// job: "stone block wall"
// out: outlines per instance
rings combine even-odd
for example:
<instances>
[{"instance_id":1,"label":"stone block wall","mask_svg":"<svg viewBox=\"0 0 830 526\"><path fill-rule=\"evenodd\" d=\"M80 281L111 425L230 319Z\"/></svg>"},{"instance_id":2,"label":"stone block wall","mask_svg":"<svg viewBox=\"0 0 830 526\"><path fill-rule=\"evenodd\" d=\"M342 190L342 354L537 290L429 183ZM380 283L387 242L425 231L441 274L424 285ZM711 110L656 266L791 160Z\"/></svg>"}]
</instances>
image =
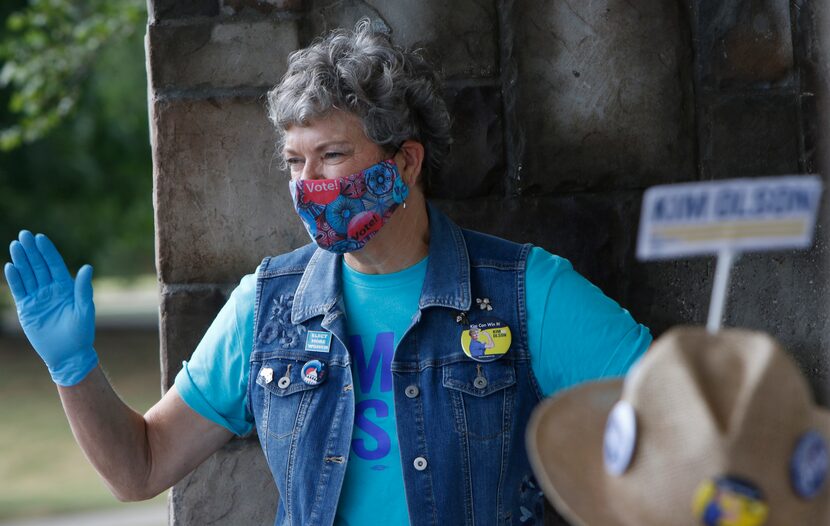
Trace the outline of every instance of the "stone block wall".
<instances>
[{"instance_id":1,"label":"stone block wall","mask_svg":"<svg viewBox=\"0 0 830 526\"><path fill-rule=\"evenodd\" d=\"M153 154L157 266L162 292L161 315L162 390L167 389L242 275L254 272L263 255L301 244L307 237L290 209L286 177L276 163L276 136L265 114L264 94L284 73L287 53L300 46L299 31L301 17L290 2L258 3L166 0L150 2L146 41ZM170 523L176 525L231 524L265 524L273 521L278 496L255 438L235 439L172 489L170 496Z\"/></svg>"},{"instance_id":2,"label":"stone block wall","mask_svg":"<svg viewBox=\"0 0 830 526\"><path fill-rule=\"evenodd\" d=\"M421 47L443 68L455 142L444 172L431 177L434 202L464 226L539 245L570 259L575 267L659 334L674 324L705 322L714 267L712 258L642 264L633 258L642 192L652 185L672 182L819 172L824 161L819 131L827 126L824 92L828 80L824 7L818 2L775 0L716 1L626 0L459 0L455 2L390 0L372 3L356 0L149 0L147 51L154 168L158 274L162 285L162 386L166 390L239 279L254 270L262 257L305 244L306 237L290 205L286 176L277 165L276 136L266 118L264 94L283 74L287 54L330 28L349 27L364 15L401 45ZM812 251L746 255L735 265L725 324L764 329L782 340L806 372L820 401L830 403L828 341L827 209L825 205ZM171 525L263 524L273 517L277 496L255 439L234 440L171 491Z\"/></svg>"}]
</instances>

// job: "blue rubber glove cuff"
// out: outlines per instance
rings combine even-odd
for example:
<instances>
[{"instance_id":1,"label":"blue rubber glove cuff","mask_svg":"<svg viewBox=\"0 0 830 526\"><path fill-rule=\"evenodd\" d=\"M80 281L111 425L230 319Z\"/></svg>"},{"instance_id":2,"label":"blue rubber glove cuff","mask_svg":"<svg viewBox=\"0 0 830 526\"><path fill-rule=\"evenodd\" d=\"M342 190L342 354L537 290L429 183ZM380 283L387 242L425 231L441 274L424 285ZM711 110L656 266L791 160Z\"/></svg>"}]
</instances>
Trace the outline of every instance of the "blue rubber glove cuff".
<instances>
[{"instance_id":1,"label":"blue rubber glove cuff","mask_svg":"<svg viewBox=\"0 0 830 526\"><path fill-rule=\"evenodd\" d=\"M92 347L87 350L80 352L63 361L59 366L54 368L47 366L54 383L63 387L71 387L81 382L99 364L98 355Z\"/></svg>"}]
</instances>

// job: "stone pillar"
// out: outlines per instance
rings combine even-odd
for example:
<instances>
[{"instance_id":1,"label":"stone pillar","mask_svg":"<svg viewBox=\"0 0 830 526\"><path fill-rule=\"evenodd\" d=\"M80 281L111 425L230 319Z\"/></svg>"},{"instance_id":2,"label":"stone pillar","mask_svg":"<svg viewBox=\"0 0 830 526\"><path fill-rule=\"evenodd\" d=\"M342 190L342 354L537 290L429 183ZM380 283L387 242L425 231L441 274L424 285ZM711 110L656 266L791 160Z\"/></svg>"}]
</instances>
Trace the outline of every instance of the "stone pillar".
<instances>
[{"instance_id":1,"label":"stone pillar","mask_svg":"<svg viewBox=\"0 0 830 526\"><path fill-rule=\"evenodd\" d=\"M533 1L529 0L388 1L369 3L362 0L151 0L147 42L154 163L158 271L162 286L162 378L166 389L241 276L253 272L261 258L301 245L307 239L292 211L285 176L276 167L275 135L265 117L264 94L283 73L286 55L331 27L350 27L364 15L401 45L422 47L444 71L455 143L445 171L429 180L434 201L462 225L538 245L570 259L575 267L659 334L672 325L705 322L713 271L712 258L652 263L636 262L634 252L642 193L648 186L673 182L816 172L821 161L819 97L827 85L827 56L821 54L819 2L763 0L677 2L670 0ZM735 267L726 323L766 330L784 342L808 374L819 399L828 403L828 345L827 214L825 206L814 250L745 256ZM233 441L172 490L171 519L174 524L263 524L272 521L277 496L255 439Z\"/></svg>"},{"instance_id":2,"label":"stone pillar","mask_svg":"<svg viewBox=\"0 0 830 526\"><path fill-rule=\"evenodd\" d=\"M303 243L306 238L288 204L287 180L274 161L276 136L266 117L264 95L284 73L287 53L299 47L297 7L290 2L242 2L150 0L146 41L153 154L157 268L162 290L161 321L162 389L167 389L242 275L253 273L264 255L282 252ZM227 524L266 524L273 521L278 496L255 437L230 443L172 489L170 503L171 525Z\"/></svg>"}]
</instances>

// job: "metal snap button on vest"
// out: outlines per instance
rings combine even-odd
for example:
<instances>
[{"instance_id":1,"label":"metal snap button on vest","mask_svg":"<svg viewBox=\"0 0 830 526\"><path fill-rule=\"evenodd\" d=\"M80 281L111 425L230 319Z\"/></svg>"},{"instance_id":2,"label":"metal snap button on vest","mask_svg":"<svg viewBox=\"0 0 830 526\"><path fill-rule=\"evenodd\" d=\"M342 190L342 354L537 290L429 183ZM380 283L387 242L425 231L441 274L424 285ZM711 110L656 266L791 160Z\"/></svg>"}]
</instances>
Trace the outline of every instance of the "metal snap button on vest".
<instances>
[{"instance_id":1,"label":"metal snap button on vest","mask_svg":"<svg viewBox=\"0 0 830 526\"><path fill-rule=\"evenodd\" d=\"M476 367L477 372L477 376L474 380L473 384L476 388L480 390L485 388L488 383L482 372L482 366L478 363Z\"/></svg>"},{"instance_id":2,"label":"metal snap button on vest","mask_svg":"<svg viewBox=\"0 0 830 526\"><path fill-rule=\"evenodd\" d=\"M415 385L410 385L405 388L405 395L409 398L414 398L418 396L419 394L419 388Z\"/></svg>"},{"instance_id":3,"label":"metal snap button on vest","mask_svg":"<svg viewBox=\"0 0 830 526\"><path fill-rule=\"evenodd\" d=\"M413 464L416 470L418 471L422 471L426 469L427 465L427 460L423 457L416 457L414 460Z\"/></svg>"}]
</instances>

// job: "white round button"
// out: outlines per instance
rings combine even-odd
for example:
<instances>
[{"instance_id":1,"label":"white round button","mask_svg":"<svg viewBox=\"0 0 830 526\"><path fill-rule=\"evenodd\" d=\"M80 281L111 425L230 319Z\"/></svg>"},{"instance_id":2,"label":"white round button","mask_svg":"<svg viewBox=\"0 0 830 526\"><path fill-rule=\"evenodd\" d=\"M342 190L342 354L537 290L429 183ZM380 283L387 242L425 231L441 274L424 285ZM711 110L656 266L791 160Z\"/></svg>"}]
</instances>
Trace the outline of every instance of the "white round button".
<instances>
[{"instance_id":1,"label":"white round button","mask_svg":"<svg viewBox=\"0 0 830 526\"><path fill-rule=\"evenodd\" d=\"M620 476L628 469L635 451L637 439L637 426L635 410L632 405L624 400L621 400L615 404L608 417L606 424L603 445L603 455L605 468L608 473L615 476Z\"/></svg>"},{"instance_id":2,"label":"white round button","mask_svg":"<svg viewBox=\"0 0 830 526\"><path fill-rule=\"evenodd\" d=\"M415 457L413 464L414 466L417 471L421 471L425 470L427 466L427 462L425 458L423 457L417 457L416 459Z\"/></svg>"}]
</instances>

